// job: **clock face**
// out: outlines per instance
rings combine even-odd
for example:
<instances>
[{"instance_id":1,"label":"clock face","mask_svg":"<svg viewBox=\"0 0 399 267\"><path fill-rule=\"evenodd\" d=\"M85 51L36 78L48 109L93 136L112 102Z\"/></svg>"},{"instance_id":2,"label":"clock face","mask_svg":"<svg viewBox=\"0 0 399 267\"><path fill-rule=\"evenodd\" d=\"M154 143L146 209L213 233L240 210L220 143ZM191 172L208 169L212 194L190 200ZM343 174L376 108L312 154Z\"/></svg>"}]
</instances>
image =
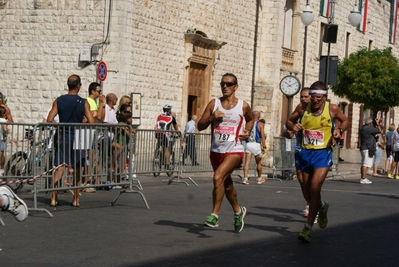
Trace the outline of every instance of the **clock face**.
<instances>
[{"instance_id":1,"label":"clock face","mask_svg":"<svg viewBox=\"0 0 399 267\"><path fill-rule=\"evenodd\" d=\"M280 89L282 92L284 94L288 96L292 96L298 93L301 87L299 80L294 76L290 75L283 77L280 83Z\"/></svg>"}]
</instances>

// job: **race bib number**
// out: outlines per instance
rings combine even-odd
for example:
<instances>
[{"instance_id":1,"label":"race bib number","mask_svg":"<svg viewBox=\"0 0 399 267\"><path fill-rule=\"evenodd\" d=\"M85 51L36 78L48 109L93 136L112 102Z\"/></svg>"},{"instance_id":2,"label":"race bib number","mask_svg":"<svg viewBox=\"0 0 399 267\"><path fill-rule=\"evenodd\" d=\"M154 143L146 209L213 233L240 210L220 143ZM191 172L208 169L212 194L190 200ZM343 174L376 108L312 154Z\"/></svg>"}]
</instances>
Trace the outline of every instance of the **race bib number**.
<instances>
[{"instance_id":1,"label":"race bib number","mask_svg":"<svg viewBox=\"0 0 399 267\"><path fill-rule=\"evenodd\" d=\"M321 146L323 146L324 142L324 133L323 131L309 130L304 130L303 135L304 133L304 145Z\"/></svg>"},{"instance_id":2,"label":"race bib number","mask_svg":"<svg viewBox=\"0 0 399 267\"><path fill-rule=\"evenodd\" d=\"M217 126L214 130L214 135L215 133L218 142L233 142L235 139L235 127L229 126Z\"/></svg>"}]
</instances>

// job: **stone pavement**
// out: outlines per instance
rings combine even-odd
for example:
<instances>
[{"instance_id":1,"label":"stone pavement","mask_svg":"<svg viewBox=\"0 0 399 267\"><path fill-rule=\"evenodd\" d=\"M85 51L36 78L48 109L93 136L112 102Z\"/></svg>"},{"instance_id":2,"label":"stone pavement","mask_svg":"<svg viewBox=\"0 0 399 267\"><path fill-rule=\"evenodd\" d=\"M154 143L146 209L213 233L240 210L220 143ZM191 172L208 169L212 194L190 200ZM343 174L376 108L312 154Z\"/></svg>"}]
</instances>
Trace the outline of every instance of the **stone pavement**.
<instances>
[{"instance_id":1,"label":"stone pavement","mask_svg":"<svg viewBox=\"0 0 399 267\"><path fill-rule=\"evenodd\" d=\"M399 180L372 178L373 185L359 185L357 151L347 151L341 155L345 160L339 171L351 173L342 178L324 181L322 198L330 203L328 227L324 229L313 227L311 244L303 244L297 240L298 233L302 230L305 219L300 215L305 205L298 181L269 179L262 185L255 184L251 178L249 185L243 185L238 178L234 177L235 186L240 204L246 206L248 211L243 231L239 234L233 232L233 212L226 199L221 206L219 228L214 229L204 228L202 224L211 209L213 183L210 173L192 175L198 186L173 183L169 185L161 180L167 176L154 177L150 175L138 177L144 188L143 192L151 209L146 208L138 194L122 194L114 206L109 205L120 190L98 191L94 193L82 193L80 207L76 208L69 206L72 196L67 193L59 195L60 207L51 211L54 217L50 218L44 212L31 211L28 220L18 224L10 214L0 213L6 225L0 227L0 266L7 266L142 266L335 266L396 266L399 260L399 228L396 224L399 220ZM19 195L32 207L32 196L28 184ZM50 195L40 193L38 206L49 209Z\"/></svg>"}]
</instances>

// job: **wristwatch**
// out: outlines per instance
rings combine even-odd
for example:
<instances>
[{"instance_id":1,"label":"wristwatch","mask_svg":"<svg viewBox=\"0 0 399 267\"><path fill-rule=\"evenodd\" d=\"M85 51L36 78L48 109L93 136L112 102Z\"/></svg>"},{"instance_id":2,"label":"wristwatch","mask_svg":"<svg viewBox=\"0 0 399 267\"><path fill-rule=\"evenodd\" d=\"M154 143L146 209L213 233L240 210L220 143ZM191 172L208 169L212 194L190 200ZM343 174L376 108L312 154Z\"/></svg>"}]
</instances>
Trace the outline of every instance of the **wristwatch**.
<instances>
[{"instance_id":1,"label":"wristwatch","mask_svg":"<svg viewBox=\"0 0 399 267\"><path fill-rule=\"evenodd\" d=\"M339 129L341 136L344 132L345 131L341 128L339 128Z\"/></svg>"}]
</instances>

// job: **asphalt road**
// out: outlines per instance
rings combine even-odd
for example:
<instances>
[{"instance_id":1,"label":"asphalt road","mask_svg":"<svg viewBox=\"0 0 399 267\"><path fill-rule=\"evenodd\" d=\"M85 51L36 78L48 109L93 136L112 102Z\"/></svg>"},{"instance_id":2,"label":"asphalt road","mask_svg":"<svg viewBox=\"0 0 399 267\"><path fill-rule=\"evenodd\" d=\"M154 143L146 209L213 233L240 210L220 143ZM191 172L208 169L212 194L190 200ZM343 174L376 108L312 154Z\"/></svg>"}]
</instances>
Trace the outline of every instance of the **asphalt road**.
<instances>
[{"instance_id":1,"label":"asphalt road","mask_svg":"<svg viewBox=\"0 0 399 267\"><path fill-rule=\"evenodd\" d=\"M144 188L143 192L151 209L146 208L139 194L123 194L113 207L109 204L117 195L120 190L100 191L93 193L82 193L80 208L70 207L72 196L67 193L58 195L61 206L54 210L49 207L50 195L40 194L38 207L49 208L54 217L50 218L45 212L32 211L26 222L18 223L10 214L0 213L6 225L0 227L0 266L191 266L397 266L399 261L399 181L382 178L373 178L373 185L361 185L358 180L359 174L348 174L344 178L338 177L333 180L326 180L323 186L322 199L330 202L328 227L324 229L313 227L311 244L303 244L296 238L306 220L300 215L305 205L298 182L294 180L267 180L263 185L256 185L252 178L249 185L242 185L236 175L234 179L239 201L248 210L243 231L237 235L233 230L233 212L228 202L224 200L220 215L219 229L202 228L202 223L211 210L212 174L197 175L193 177L198 186L173 183L169 185L161 180L167 178L164 174L159 177L145 176L139 177ZM29 206L33 206L31 194L27 185L20 194ZM347 161L348 168L358 170L356 163Z\"/></svg>"}]
</instances>

